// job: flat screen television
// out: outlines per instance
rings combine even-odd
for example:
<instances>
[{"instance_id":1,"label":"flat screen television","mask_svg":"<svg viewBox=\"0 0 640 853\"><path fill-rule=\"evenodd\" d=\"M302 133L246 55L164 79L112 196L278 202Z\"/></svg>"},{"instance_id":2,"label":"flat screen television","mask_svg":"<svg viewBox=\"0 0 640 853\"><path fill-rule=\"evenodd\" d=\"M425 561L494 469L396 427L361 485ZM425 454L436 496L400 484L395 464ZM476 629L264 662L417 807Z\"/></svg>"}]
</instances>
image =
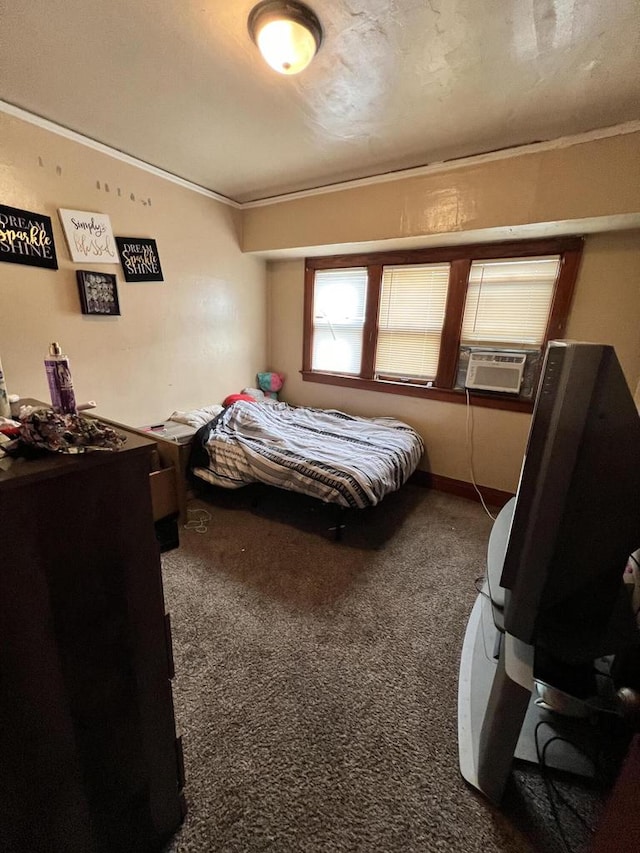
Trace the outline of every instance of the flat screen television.
<instances>
[{"instance_id":1,"label":"flat screen television","mask_svg":"<svg viewBox=\"0 0 640 853\"><path fill-rule=\"evenodd\" d=\"M504 625L507 632L535 647L537 653L567 670L639 644L639 633L622 577L629 556L640 544L640 416L612 346L554 340L547 347L513 512L501 578L505 591Z\"/></svg>"}]
</instances>

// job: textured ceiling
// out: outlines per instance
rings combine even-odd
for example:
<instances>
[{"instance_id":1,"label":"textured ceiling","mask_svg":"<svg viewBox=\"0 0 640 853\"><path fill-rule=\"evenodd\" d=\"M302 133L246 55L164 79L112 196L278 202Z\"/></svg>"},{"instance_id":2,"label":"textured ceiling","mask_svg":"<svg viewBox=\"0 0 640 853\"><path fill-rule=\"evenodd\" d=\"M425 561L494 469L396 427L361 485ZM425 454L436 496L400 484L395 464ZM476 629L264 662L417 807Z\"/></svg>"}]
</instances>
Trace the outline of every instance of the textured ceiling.
<instances>
[{"instance_id":1,"label":"textured ceiling","mask_svg":"<svg viewBox=\"0 0 640 853\"><path fill-rule=\"evenodd\" d=\"M640 117L640 17L638 0L319 0L311 3L323 23L326 38L312 66L295 78L278 75L263 63L245 28L252 0L47 0L0 0L0 98L13 104L235 200L247 201L613 125Z\"/></svg>"}]
</instances>

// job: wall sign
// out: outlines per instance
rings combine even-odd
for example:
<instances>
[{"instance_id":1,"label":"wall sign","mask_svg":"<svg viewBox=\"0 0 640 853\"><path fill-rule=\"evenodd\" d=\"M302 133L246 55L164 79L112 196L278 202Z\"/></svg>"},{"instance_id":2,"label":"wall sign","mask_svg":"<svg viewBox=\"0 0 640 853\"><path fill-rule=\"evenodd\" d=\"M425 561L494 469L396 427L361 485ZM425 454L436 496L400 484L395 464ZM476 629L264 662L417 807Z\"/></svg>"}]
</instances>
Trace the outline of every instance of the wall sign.
<instances>
[{"instance_id":1,"label":"wall sign","mask_svg":"<svg viewBox=\"0 0 640 853\"><path fill-rule=\"evenodd\" d=\"M58 269L55 247L50 217L37 213L2 205L0 205L0 261L42 267L52 269Z\"/></svg>"},{"instance_id":2,"label":"wall sign","mask_svg":"<svg viewBox=\"0 0 640 853\"><path fill-rule=\"evenodd\" d=\"M120 309L115 275L92 271L78 270L76 274L78 283L82 314L103 315L120 315Z\"/></svg>"},{"instance_id":3,"label":"wall sign","mask_svg":"<svg viewBox=\"0 0 640 853\"><path fill-rule=\"evenodd\" d=\"M155 240L146 238L124 237L115 237L126 282L141 282L164 281Z\"/></svg>"},{"instance_id":4,"label":"wall sign","mask_svg":"<svg viewBox=\"0 0 640 853\"><path fill-rule=\"evenodd\" d=\"M59 209L59 214L67 242L72 261L77 262L105 263L114 264L118 262L117 254L109 216L105 214L65 209Z\"/></svg>"}]
</instances>

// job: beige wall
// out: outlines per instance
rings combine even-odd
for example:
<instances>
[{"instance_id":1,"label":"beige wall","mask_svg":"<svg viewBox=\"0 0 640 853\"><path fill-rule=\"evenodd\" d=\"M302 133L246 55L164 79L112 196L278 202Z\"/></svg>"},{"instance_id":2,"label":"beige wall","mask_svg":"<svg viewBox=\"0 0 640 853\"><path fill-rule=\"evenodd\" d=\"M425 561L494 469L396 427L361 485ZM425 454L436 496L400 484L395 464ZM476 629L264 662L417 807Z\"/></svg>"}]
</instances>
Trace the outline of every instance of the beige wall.
<instances>
[{"instance_id":1,"label":"beige wall","mask_svg":"<svg viewBox=\"0 0 640 853\"><path fill-rule=\"evenodd\" d=\"M240 253L241 214L230 207L79 144L0 113L0 203L46 214L52 218L59 266L57 271L0 262L0 350L9 392L49 400L43 363L49 342L57 339L70 358L78 401L95 399L103 416L137 425L164 419L175 409L189 409L220 401L225 395L255 383L255 374L266 364L266 281L264 260ZM124 283L120 266L71 263L56 210L60 207L109 213L114 234L156 238L164 276L164 283ZM121 317L98 317L81 315L75 272L81 268L117 273Z\"/></svg>"},{"instance_id":2,"label":"beige wall","mask_svg":"<svg viewBox=\"0 0 640 853\"><path fill-rule=\"evenodd\" d=\"M558 148L431 172L418 176L334 191L245 210L243 247L247 251L268 251L323 246L335 246L385 240L438 237L444 240L457 233L495 229L508 239L511 229L536 225L613 217L637 216L640 212L640 131Z\"/></svg>"},{"instance_id":3,"label":"beige wall","mask_svg":"<svg viewBox=\"0 0 640 853\"><path fill-rule=\"evenodd\" d=\"M51 339L60 341L71 360L78 399L97 399L102 415L137 425L163 419L175 409L188 409L213 403L255 381L255 371L268 367L286 372L285 398L294 403L341 408L364 415L394 415L414 425L424 436L428 452L421 466L438 474L466 481L471 479L468 433L471 427L475 478L480 484L510 491L515 490L529 425L528 415L473 407L469 421L462 405L301 382L303 259L268 263L242 251L307 245L334 244L442 234L443 243L452 230L466 231L560 219L627 215L640 213L638 133L417 179L346 191L240 212L207 197L37 127L0 114L0 203L48 214L52 218L60 267L58 272L0 262L0 351L10 392L49 399L42 362ZM566 336L614 344L631 388L636 388L640 374L640 231L616 231L588 236ZM165 278L164 283L126 284L117 265L92 267L117 273L122 317L86 317L80 313L75 271L82 266L71 263L57 216L59 206L109 213L115 234L156 238Z\"/></svg>"},{"instance_id":4,"label":"beige wall","mask_svg":"<svg viewBox=\"0 0 640 853\"><path fill-rule=\"evenodd\" d=\"M567 337L576 340L586 340L614 345L629 385L634 390L640 378L640 231L635 230L616 233L593 235L588 238L567 328Z\"/></svg>"},{"instance_id":5,"label":"beige wall","mask_svg":"<svg viewBox=\"0 0 640 853\"><path fill-rule=\"evenodd\" d=\"M395 416L413 425L424 438L428 453L420 466L437 474L465 481L471 481L470 450L472 446L475 479L478 484L515 492L531 417L524 414L472 407L468 425L466 406L410 397L349 389L306 382L301 379L304 264L302 260L270 262L268 275L270 294L271 332L270 366L286 373L285 397L295 404L342 408L355 414ZM592 235L587 238L568 328L568 338L614 344L630 386L635 389L640 372L640 231ZM472 442L467 441L471 430Z\"/></svg>"}]
</instances>

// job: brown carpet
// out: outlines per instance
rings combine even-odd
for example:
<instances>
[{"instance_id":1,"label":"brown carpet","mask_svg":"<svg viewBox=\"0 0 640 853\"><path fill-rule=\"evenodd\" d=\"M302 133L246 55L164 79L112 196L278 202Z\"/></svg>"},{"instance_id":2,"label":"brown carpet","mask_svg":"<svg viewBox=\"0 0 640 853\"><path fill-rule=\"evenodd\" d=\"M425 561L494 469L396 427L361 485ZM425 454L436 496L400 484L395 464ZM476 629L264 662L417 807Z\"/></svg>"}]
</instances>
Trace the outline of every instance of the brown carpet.
<instances>
[{"instance_id":1,"label":"brown carpet","mask_svg":"<svg viewBox=\"0 0 640 853\"><path fill-rule=\"evenodd\" d=\"M458 770L456 709L458 664L464 630L475 596L474 580L483 572L490 521L479 504L410 485L370 510L347 513L342 543L333 541L331 508L290 493L264 490L254 507L255 492L225 493L189 504L212 513L205 533L181 529L181 548L162 557L166 602L172 618L175 665L174 695L178 730L184 737L189 816L167 849L173 853L204 851L284 851L381 853L563 850L539 775L520 772L501 812L465 784ZM584 839L574 821L572 850L584 850ZM594 822L593 803L587 800L587 819Z\"/></svg>"}]
</instances>

